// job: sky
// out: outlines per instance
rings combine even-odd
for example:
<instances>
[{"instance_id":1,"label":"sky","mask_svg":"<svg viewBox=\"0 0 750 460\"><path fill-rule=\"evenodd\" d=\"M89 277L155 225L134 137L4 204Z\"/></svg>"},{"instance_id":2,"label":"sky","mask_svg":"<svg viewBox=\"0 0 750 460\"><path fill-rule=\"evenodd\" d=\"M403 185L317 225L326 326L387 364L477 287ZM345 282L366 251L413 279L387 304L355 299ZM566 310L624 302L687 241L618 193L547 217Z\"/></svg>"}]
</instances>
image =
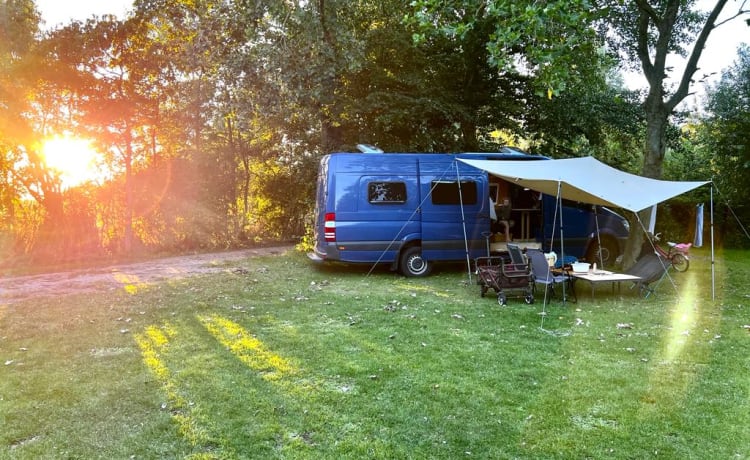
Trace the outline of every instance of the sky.
<instances>
[{"instance_id":1,"label":"sky","mask_svg":"<svg viewBox=\"0 0 750 460\"><path fill-rule=\"evenodd\" d=\"M733 64L737 56L737 49L742 43L750 45L750 26L745 21L750 15L746 15L742 17L734 19L714 29L709 37L699 62L699 70L693 75L696 82L690 89L696 94L687 98L685 102L691 106L701 106L705 93L706 87L717 82L721 76L721 72ZM647 88L646 78L640 73L635 74L625 74L625 83L630 89ZM729 0L726 5L717 23L721 23L726 18L735 15L738 11L742 2L738 0ZM672 75L676 78L681 75L685 65L685 60L677 56L667 60L667 65L675 67ZM705 11L709 11L717 0L698 0L698 7ZM704 83L697 82L706 74L712 74Z\"/></svg>"},{"instance_id":2,"label":"sky","mask_svg":"<svg viewBox=\"0 0 750 460\"><path fill-rule=\"evenodd\" d=\"M72 1L54 0L35 0L39 10L45 23L44 28L54 28L59 25L63 25L68 23L72 20L78 20L83 21L90 18L94 15L100 16L106 14L114 14L120 18L124 17L126 11L132 8L133 0L76 0Z\"/></svg>"},{"instance_id":3,"label":"sky","mask_svg":"<svg viewBox=\"0 0 750 460\"><path fill-rule=\"evenodd\" d=\"M699 80L703 74L716 73L709 81L714 82L719 78L722 70L730 66L735 60L737 47L742 43L750 44L750 27L745 23L744 18L740 18L723 25L712 32L700 61L700 69L696 75ZM51 0L35 0L47 28L53 28L58 25L66 24L72 20L84 20L89 18L93 15L114 14L122 19L128 10L132 8L132 0L77 0L73 1ZM645 77L639 74L626 74L626 84L633 89L646 86ZM729 0L724 9L724 16L734 14L739 8L742 2L738 0ZM710 9L716 0L699 0L699 6L706 10ZM670 63L678 70L685 67L678 59ZM700 95L705 91L702 84L692 87Z\"/></svg>"}]
</instances>

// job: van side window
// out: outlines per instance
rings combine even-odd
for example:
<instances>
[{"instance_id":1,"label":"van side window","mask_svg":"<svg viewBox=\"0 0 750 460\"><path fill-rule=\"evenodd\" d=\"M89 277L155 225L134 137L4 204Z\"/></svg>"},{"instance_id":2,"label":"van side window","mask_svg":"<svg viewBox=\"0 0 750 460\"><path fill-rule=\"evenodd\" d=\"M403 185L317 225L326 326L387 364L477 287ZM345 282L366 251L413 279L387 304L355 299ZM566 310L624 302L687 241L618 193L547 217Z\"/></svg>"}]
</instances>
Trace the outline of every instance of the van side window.
<instances>
[{"instance_id":1,"label":"van side window","mask_svg":"<svg viewBox=\"0 0 750 460\"><path fill-rule=\"evenodd\" d=\"M368 202L375 204L400 203L406 203L406 184L403 182L370 182L368 185Z\"/></svg>"},{"instance_id":2,"label":"van side window","mask_svg":"<svg viewBox=\"0 0 750 460\"><path fill-rule=\"evenodd\" d=\"M477 204L477 184L473 181L461 181L460 186L460 196L459 193L459 185L457 181L432 181L432 191L431 195L433 204L440 205L458 205L462 203L465 205L473 205Z\"/></svg>"}]
</instances>

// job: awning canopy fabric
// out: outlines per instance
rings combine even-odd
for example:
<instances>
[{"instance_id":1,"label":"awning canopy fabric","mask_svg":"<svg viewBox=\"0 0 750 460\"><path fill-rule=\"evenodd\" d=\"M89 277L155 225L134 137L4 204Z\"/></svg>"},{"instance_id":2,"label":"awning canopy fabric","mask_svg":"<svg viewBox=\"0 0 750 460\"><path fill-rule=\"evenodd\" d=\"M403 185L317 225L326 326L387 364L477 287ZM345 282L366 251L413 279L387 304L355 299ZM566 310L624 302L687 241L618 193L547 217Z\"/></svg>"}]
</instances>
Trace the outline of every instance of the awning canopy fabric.
<instances>
[{"instance_id":1,"label":"awning canopy fabric","mask_svg":"<svg viewBox=\"0 0 750 460\"><path fill-rule=\"evenodd\" d=\"M507 161L459 159L460 161L521 186L557 197L559 189L562 198L580 202L621 208L635 212L639 211L709 183L708 181L692 182L656 180L624 172L609 166L591 157L539 161Z\"/></svg>"}]
</instances>

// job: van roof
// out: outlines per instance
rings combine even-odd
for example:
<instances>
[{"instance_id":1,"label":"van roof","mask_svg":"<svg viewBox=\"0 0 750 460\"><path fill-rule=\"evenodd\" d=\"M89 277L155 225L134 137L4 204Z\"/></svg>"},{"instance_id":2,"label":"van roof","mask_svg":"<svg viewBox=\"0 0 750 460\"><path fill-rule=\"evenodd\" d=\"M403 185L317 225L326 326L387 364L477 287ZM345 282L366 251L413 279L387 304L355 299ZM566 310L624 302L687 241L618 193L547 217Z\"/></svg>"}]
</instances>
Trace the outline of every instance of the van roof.
<instances>
[{"instance_id":1,"label":"van roof","mask_svg":"<svg viewBox=\"0 0 750 460\"><path fill-rule=\"evenodd\" d=\"M475 157L483 157L484 159L511 160L532 160L551 159L542 155L527 152L519 148L511 146L502 146L499 150L492 152L453 152L449 153L429 152L386 152L378 148L374 147L368 145L369 149L364 149L358 145L360 152L334 152L337 153L350 153L367 155L372 154L396 154L407 155L411 154L418 155L451 155L468 158Z\"/></svg>"}]
</instances>

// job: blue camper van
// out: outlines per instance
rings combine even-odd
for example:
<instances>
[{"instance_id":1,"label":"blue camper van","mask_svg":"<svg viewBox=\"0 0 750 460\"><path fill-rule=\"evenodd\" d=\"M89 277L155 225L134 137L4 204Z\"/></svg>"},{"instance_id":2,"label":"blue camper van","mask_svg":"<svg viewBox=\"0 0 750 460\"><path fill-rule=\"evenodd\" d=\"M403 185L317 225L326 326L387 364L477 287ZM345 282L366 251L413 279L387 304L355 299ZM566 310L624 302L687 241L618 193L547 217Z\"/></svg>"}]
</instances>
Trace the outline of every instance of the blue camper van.
<instances>
[{"instance_id":1,"label":"blue camper van","mask_svg":"<svg viewBox=\"0 0 750 460\"><path fill-rule=\"evenodd\" d=\"M485 255L510 239L523 245L537 244L547 251L552 238L555 198L522 188L461 162L456 158L526 161L543 161L548 157L530 154L511 148L495 153L434 154L430 153L333 153L322 157L319 168L314 223L314 250L308 257L317 262L386 263L406 276L423 276L429 274L433 262L466 260ZM592 206L569 202L563 211L565 226L565 253L581 258L596 252L600 240L602 249L620 254L628 233L624 218L605 208L598 208L598 239Z\"/></svg>"}]
</instances>

